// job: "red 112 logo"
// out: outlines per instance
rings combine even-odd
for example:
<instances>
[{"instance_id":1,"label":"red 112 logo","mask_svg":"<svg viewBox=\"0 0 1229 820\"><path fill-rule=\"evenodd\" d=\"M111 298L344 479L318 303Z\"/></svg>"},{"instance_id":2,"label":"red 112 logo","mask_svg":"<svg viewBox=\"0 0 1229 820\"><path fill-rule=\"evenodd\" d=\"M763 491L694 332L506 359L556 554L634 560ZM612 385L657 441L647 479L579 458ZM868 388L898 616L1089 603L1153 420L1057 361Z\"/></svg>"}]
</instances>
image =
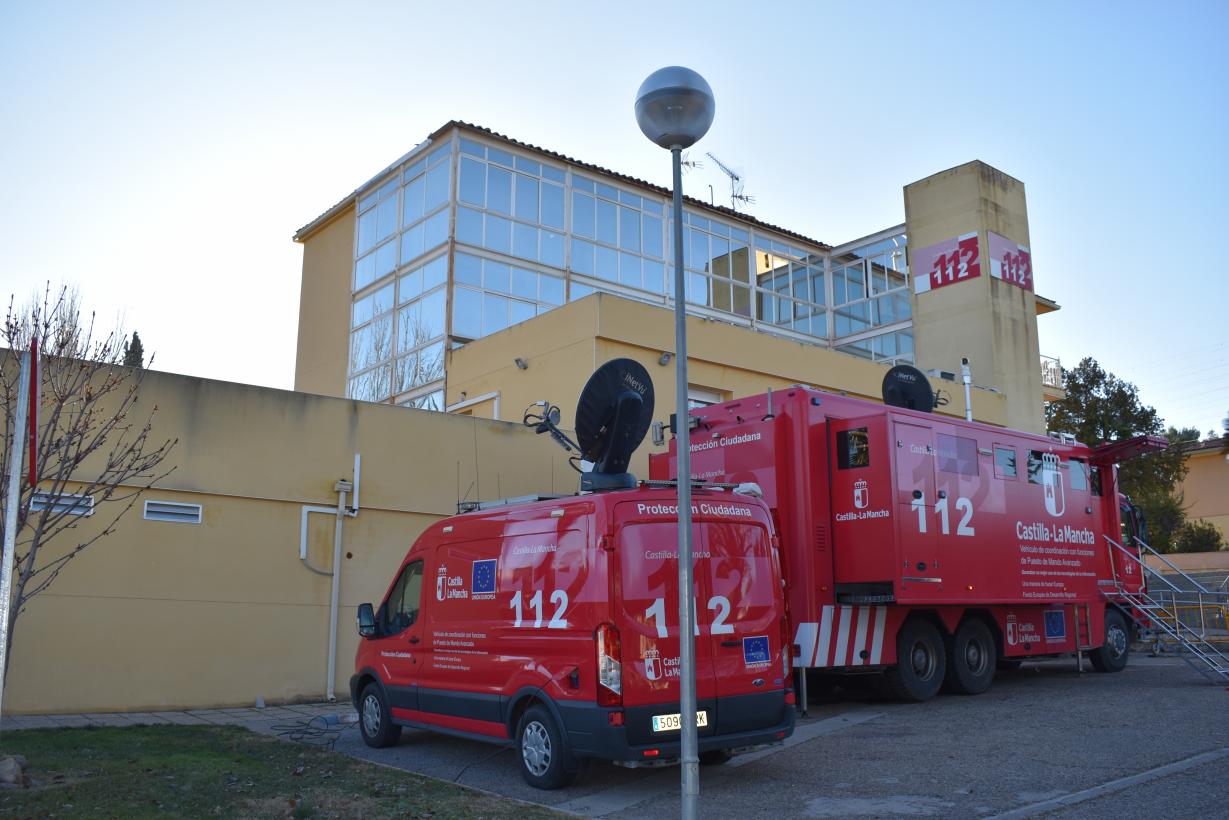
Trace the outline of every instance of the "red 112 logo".
<instances>
[{"instance_id":1,"label":"red 112 logo","mask_svg":"<svg viewBox=\"0 0 1229 820\"><path fill-rule=\"evenodd\" d=\"M980 276L978 237L974 235L960 239L956 250L947 254L940 254L935 258L930 275L932 288L940 287L964 280Z\"/></svg>"}]
</instances>

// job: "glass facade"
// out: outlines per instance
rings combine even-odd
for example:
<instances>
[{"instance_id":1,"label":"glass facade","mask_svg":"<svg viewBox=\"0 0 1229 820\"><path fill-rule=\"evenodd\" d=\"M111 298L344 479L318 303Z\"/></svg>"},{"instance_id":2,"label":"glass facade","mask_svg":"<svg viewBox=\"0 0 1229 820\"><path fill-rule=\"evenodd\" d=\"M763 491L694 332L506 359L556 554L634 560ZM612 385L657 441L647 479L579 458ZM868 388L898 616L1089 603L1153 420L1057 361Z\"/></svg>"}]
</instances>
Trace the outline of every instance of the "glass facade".
<instances>
[{"instance_id":1,"label":"glass facade","mask_svg":"<svg viewBox=\"0 0 1229 820\"><path fill-rule=\"evenodd\" d=\"M669 196L643 190L540 155L458 131L415 153L394 171L366 187L357 202L348 396L442 411L445 350L494 333L599 290L667 306L673 300L672 227ZM693 312L886 362L913 361L910 295L903 228L828 251L762 227L688 206L683 229L686 298Z\"/></svg>"}]
</instances>

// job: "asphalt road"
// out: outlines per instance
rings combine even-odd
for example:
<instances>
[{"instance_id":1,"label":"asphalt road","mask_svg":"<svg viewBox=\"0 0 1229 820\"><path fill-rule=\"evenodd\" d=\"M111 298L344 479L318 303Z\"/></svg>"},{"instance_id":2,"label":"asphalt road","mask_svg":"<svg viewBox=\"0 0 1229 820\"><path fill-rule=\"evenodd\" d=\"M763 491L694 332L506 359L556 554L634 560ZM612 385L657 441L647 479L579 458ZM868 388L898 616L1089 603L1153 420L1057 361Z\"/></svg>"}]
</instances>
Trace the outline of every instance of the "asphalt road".
<instances>
[{"instance_id":1,"label":"asphalt road","mask_svg":"<svg viewBox=\"0 0 1229 820\"><path fill-rule=\"evenodd\" d=\"M702 769L700 813L704 818L789 817L915 817L972 818L1009 817L1114 818L1229 817L1229 688L1212 684L1178 659L1134 656L1127 670L1118 675L1076 674L1073 660L1046 662L1001 675L987 693L976 697L942 696L922 705L886 702L869 693L839 693L813 706L787 746L738 757L725 766ZM366 747L354 728L340 737L336 748L343 753L586 816L620 818L669 817L678 815L678 769L630 770L595 762L577 786L554 792L537 791L523 783L510 750L407 729L397 747L378 751Z\"/></svg>"}]
</instances>

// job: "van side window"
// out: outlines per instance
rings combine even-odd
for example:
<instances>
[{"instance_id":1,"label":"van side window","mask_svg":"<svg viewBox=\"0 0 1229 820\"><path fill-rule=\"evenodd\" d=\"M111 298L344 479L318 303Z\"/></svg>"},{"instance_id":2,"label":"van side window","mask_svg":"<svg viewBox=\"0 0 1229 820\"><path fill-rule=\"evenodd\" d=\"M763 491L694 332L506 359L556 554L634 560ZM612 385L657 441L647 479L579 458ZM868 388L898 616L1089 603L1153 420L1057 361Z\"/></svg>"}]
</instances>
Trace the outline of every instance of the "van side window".
<instances>
[{"instance_id":1,"label":"van side window","mask_svg":"<svg viewBox=\"0 0 1229 820\"><path fill-rule=\"evenodd\" d=\"M869 446L868 428L863 427L837 432L837 460L839 469L861 468L869 466L870 457Z\"/></svg>"},{"instance_id":2,"label":"van side window","mask_svg":"<svg viewBox=\"0 0 1229 820\"><path fill-rule=\"evenodd\" d=\"M1008 447L994 446L995 476L999 478L1008 478L1015 479L1017 476L1017 455L1014 448Z\"/></svg>"},{"instance_id":3,"label":"van side window","mask_svg":"<svg viewBox=\"0 0 1229 820\"><path fill-rule=\"evenodd\" d=\"M936 439L937 449L937 467L941 471L970 476L978 475L977 445L974 439L937 433Z\"/></svg>"},{"instance_id":4,"label":"van side window","mask_svg":"<svg viewBox=\"0 0 1229 820\"><path fill-rule=\"evenodd\" d=\"M1071 458L1069 461L1069 479L1072 490L1086 491L1089 489L1088 468L1084 459Z\"/></svg>"},{"instance_id":5,"label":"van side window","mask_svg":"<svg viewBox=\"0 0 1229 820\"><path fill-rule=\"evenodd\" d=\"M1102 479L1101 468L1095 465L1090 467L1090 480L1091 494L1098 497L1102 496L1103 492L1102 487Z\"/></svg>"},{"instance_id":6,"label":"van side window","mask_svg":"<svg viewBox=\"0 0 1229 820\"><path fill-rule=\"evenodd\" d=\"M394 585L382 610L383 614L383 634L388 635L399 633L413 624L417 619L419 608L423 575L423 561L417 560L406 566Z\"/></svg>"}]
</instances>

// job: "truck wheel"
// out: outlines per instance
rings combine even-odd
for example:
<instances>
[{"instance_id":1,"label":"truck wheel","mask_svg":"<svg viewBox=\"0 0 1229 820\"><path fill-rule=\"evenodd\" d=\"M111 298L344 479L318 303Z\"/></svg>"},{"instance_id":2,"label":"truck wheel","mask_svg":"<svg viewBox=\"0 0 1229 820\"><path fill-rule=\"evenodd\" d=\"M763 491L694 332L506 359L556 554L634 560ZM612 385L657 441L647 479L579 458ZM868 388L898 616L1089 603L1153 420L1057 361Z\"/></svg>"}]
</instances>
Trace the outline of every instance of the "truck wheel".
<instances>
[{"instance_id":1,"label":"truck wheel","mask_svg":"<svg viewBox=\"0 0 1229 820\"><path fill-rule=\"evenodd\" d=\"M402 728L394 723L389 709L380 687L375 683L369 683L363 690L359 703L359 728L364 741L369 747L380 748L392 746L399 741Z\"/></svg>"},{"instance_id":2,"label":"truck wheel","mask_svg":"<svg viewBox=\"0 0 1229 820\"><path fill-rule=\"evenodd\" d=\"M891 692L897 699L908 702L920 702L928 700L938 692L945 678L945 658L944 643L938 629L927 621L917 618L912 618L904 624L897 636L897 664L886 671L885 678Z\"/></svg>"},{"instance_id":3,"label":"truck wheel","mask_svg":"<svg viewBox=\"0 0 1229 820\"><path fill-rule=\"evenodd\" d=\"M733 759L733 754L727 750L722 749L701 752L698 757L700 764L704 766L713 766L722 765Z\"/></svg>"},{"instance_id":4,"label":"truck wheel","mask_svg":"<svg viewBox=\"0 0 1229 820\"><path fill-rule=\"evenodd\" d=\"M990 687L995 671L996 650L994 638L984 623L971 617L961 624L947 647L947 667L945 683L947 690L960 694L972 695L982 693Z\"/></svg>"},{"instance_id":5,"label":"truck wheel","mask_svg":"<svg viewBox=\"0 0 1229 820\"><path fill-rule=\"evenodd\" d=\"M1105 641L1103 645L1089 653L1089 658L1095 670L1101 673L1121 672L1127 665L1130 649L1130 632L1124 617L1120 612L1114 609L1107 609L1105 617Z\"/></svg>"},{"instance_id":6,"label":"truck wheel","mask_svg":"<svg viewBox=\"0 0 1229 820\"><path fill-rule=\"evenodd\" d=\"M551 790L570 784L579 775L580 766L567 749L562 736L548 710L539 704L526 710L517 727L517 747L522 775L529 785L538 789Z\"/></svg>"}]
</instances>

